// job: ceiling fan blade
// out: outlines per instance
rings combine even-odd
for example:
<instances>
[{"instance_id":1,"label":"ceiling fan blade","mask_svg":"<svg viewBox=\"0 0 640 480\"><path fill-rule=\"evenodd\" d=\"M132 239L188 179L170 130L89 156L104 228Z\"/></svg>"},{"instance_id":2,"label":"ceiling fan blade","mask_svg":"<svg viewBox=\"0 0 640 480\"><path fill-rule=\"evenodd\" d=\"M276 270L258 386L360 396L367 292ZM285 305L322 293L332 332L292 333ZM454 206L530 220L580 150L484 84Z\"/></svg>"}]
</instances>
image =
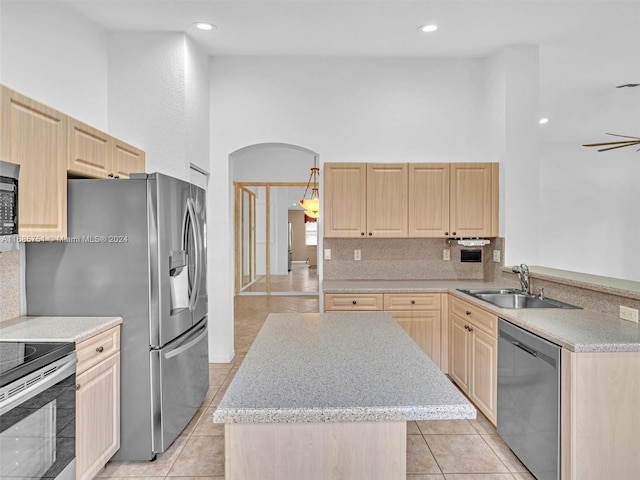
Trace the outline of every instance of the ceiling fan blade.
<instances>
[{"instance_id":1,"label":"ceiling fan blade","mask_svg":"<svg viewBox=\"0 0 640 480\"><path fill-rule=\"evenodd\" d=\"M608 135L620 137L625 138L631 138L636 140L640 140L640 137L629 136L617 134L609 133L605 133Z\"/></svg>"},{"instance_id":2,"label":"ceiling fan blade","mask_svg":"<svg viewBox=\"0 0 640 480\"><path fill-rule=\"evenodd\" d=\"M636 141L632 141L627 140L627 141L606 142L601 143L587 144L583 144L583 146L588 147L604 146L609 145L617 145L621 144L630 145L640 142L640 140Z\"/></svg>"},{"instance_id":3,"label":"ceiling fan blade","mask_svg":"<svg viewBox=\"0 0 640 480\"><path fill-rule=\"evenodd\" d=\"M630 143L602 149L599 149L598 152L601 152L616 149L639 144L640 142L632 142L634 143Z\"/></svg>"}]
</instances>

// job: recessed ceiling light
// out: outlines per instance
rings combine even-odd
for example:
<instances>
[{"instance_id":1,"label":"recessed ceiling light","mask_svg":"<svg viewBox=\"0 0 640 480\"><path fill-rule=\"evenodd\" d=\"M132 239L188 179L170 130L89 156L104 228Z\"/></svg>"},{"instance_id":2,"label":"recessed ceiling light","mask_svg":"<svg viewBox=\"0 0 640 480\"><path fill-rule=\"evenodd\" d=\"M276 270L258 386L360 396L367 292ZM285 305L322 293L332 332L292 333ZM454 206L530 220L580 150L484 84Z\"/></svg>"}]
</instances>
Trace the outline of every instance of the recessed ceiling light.
<instances>
[{"instance_id":1,"label":"recessed ceiling light","mask_svg":"<svg viewBox=\"0 0 640 480\"><path fill-rule=\"evenodd\" d=\"M547 118L540 118L539 123L540 124L545 124L549 122L549 119Z\"/></svg>"},{"instance_id":2,"label":"recessed ceiling light","mask_svg":"<svg viewBox=\"0 0 640 480\"><path fill-rule=\"evenodd\" d=\"M418 28L421 31L426 33L435 32L437 29L438 31L438 26L434 24L425 24L427 25L423 25Z\"/></svg>"},{"instance_id":3,"label":"recessed ceiling light","mask_svg":"<svg viewBox=\"0 0 640 480\"><path fill-rule=\"evenodd\" d=\"M216 26L210 23L204 22L197 22L193 25L197 28L201 30L209 31L214 29Z\"/></svg>"}]
</instances>

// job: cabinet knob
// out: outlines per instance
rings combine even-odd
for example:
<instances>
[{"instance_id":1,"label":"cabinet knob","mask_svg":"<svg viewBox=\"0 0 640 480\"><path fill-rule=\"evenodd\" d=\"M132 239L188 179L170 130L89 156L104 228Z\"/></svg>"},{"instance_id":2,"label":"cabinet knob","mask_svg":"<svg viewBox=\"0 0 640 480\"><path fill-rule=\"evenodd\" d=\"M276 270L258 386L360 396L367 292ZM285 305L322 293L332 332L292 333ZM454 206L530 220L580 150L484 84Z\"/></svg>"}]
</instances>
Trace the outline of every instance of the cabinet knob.
<instances>
[{"instance_id":1,"label":"cabinet knob","mask_svg":"<svg viewBox=\"0 0 640 480\"><path fill-rule=\"evenodd\" d=\"M444 232L444 235L447 236L449 235L449 232Z\"/></svg>"},{"instance_id":2,"label":"cabinet knob","mask_svg":"<svg viewBox=\"0 0 640 480\"><path fill-rule=\"evenodd\" d=\"M470 326L468 329L469 332L472 332L473 330L472 326L471 328Z\"/></svg>"},{"instance_id":3,"label":"cabinet knob","mask_svg":"<svg viewBox=\"0 0 640 480\"><path fill-rule=\"evenodd\" d=\"M108 177L113 178L114 177L113 173L109 173L108 176Z\"/></svg>"},{"instance_id":4,"label":"cabinet knob","mask_svg":"<svg viewBox=\"0 0 640 480\"><path fill-rule=\"evenodd\" d=\"M356 305L357 303L356 299L355 301L354 299L352 302L353 305Z\"/></svg>"},{"instance_id":5,"label":"cabinet knob","mask_svg":"<svg viewBox=\"0 0 640 480\"><path fill-rule=\"evenodd\" d=\"M415 300L411 300L411 304L414 305L416 303Z\"/></svg>"},{"instance_id":6,"label":"cabinet knob","mask_svg":"<svg viewBox=\"0 0 640 480\"><path fill-rule=\"evenodd\" d=\"M471 315L472 312L467 310L465 313L467 314L465 315Z\"/></svg>"},{"instance_id":7,"label":"cabinet knob","mask_svg":"<svg viewBox=\"0 0 640 480\"><path fill-rule=\"evenodd\" d=\"M469 330L469 326L467 325L465 325L464 328L465 330Z\"/></svg>"},{"instance_id":8,"label":"cabinet knob","mask_svg":"<svg viewBox=\"0 0 640 480\"><path fill-rule=\"evenodd\" d=\"M113 175L115 179L119 179L120 177L120 176L116 174L117 175Z\"/></svg>"},{"instance_id":9,"label":"cabinet knob","mask_svg":"<svg viewBox=\"0 0 640 480\"><path fill-rule=\"evenodd\" d=\"M455 236L456 236L456 232L452 232L452 235Z\"/></svg>"},{"instance_id":10,"label":"cabinet knob","mask_svg":"<svg viewBox=\"0 0 640 480\"><path fill-rule=\"evenodd\" d=\"M366 234L363 232L361 232L361 236L364 236Z\"/></svg>"},{"instance_id":11,"label":"cabinet knob","mask_svg":"<svg viewBox=\"0 0 640 480\"><path fill-rule=\"evenodd\" d=\"M371 236L372 236L372 232L369 232L368 235Z\"/></svg>"},{"instance_id":12,"label":"cabinet knob","mask_svg":"<svg viewBox=\"0 0 640 480\"><path fill-rule=\"evenodd\" d=\"M96 352L101 353L105 350L104 349L103 346L100 346L96 348Z\"/></svg>"},{"instance_id":13,"label":"cabinet knob","mask_svg":"<svg viewBox=\"0 0 640 480\"><path fill-rule=\"evenodd\" d=\"M77 389L75 390L80 390L81 386L80 384L76 384L75 388Z\"/></svg>"}]
</instances>

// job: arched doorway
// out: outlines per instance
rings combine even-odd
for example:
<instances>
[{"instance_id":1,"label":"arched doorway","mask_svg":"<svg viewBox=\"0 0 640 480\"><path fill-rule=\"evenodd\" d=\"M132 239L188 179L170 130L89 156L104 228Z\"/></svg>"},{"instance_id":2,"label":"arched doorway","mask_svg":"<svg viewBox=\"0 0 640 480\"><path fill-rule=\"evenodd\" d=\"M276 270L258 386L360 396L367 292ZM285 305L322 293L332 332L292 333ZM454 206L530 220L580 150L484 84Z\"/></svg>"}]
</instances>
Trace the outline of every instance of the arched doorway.
<instances>
[{"instance_id":1,"label":"arched doorway","mask_svg":"<svg viewBox=\"0 0 640 480\"><path fill-rule=\"evenodd\" d=\"M298 294L305 295L317 295L319 291L317 265L317 224L304 216L298 201L303 197L309 178L310 169L317 153L300 146L276 143L268 143L245 147L230 154L231 176L234 184L235 250L235 274L234 289L236 294L247 295L275 294L286 295Z\"/></svg>"}]
</instances>

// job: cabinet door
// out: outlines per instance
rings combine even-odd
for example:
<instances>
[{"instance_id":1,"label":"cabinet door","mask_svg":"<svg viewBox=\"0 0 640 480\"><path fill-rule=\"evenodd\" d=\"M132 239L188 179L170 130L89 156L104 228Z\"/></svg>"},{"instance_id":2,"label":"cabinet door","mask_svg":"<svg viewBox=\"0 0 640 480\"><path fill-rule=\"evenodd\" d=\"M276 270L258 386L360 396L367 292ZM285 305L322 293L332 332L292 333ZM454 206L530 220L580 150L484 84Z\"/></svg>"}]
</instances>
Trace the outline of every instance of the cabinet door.
<instances>
[{"instance_id":1,"label":"cabinet door","mask_svg":"<svg viewBox=\"0 0 640 480\"><path fill-rule=\"evenodd\" d=\"M77 388L76 395L76 480L92 479L104 466L120 447L120 353L118 352L75 378Z\"/></svg>"},{"instance_id":2,"label":"cabinet door","mask_svg":"<svg viewBox=\"0 0 640 480\"><path fill-rule=\"evenodd\" d=\"M440 343L440 326L441 324L439 311L393 311L392 316L398 323L440 369L440 356L441 352Z\"/></svg>"},{"instance_id":3,"label":"cabinet door","mask_svg":"<svg viewBox=\"0 0 640 480\"><path fill-rule=\"evenodd\" d=\"M109 135L79 121L69 117L67 126L68 132L68 158L67 169L74 174L96 178L106 178L109 174L112 162L113 149L112 140Z\"/></svg>"},{"instance_id":4,"label":"cabinet door","mask_svg":"<svg viewBox=\"0 0 640 480\"><path fill-rule=\"evenodd\" d=\"M409 236L429 238L448 237L450 232L449 227L449 221L450 171L449 164L443 163L420 164L409 164L408 183L409 181L408 196L409 213L408 222Z\"/></svg>"},{"instance_id":5,"label":"cabinet door","mask_svg":"<svg viewBox=\"0 0 640 480\"><path fill-rule=\"evenodd\" d=\"M333 164L324 164L324 211L323 215L324 221L324 237L360 237L365 235L366 226L367 198L366 191L367 185L366 172L366 163L341 163Z\"/></svg>"},{"instance_id":6,"label":"cabinet door","mask_svg":"<svg viewBox=\"0 0 640 480\"><path fill-rule=\"evenodd\" d=\"M38 239L54 240L66 237L67 231L66 153L67 117L61 113L2 86L2 116L0 137L3 160L20 164L19 195L19 236L24 237L34 237Z\"/></svg>"},{"instance_id":7,"label":"cabinet door","mask_svg":"<svg viewBox=\"0 0 640 480\"><path fill-rule=\"evenodd\" d=\"M455 315L450 315L449 358L449 374L466 394L469 392L469 336L468 328L464 328L469 324L465 320Z\"/></svg>"},{"instance_id":8,"label":"cabinet door","mask_svg":"<svg viewBox=\"0 0 640 480\"><path fill-rule=\"evenodd\" d=\"M367 214L367 237L408 237L408 164L397 164L367 164L367 198L366 202Z\"/></svg>"},{"instance_id":9,"label":"cabinet door","mask_svg":"<svg viewBox=\"0 0 640 480\"><path fill-rule=\"evenodd\" d=\"M141 173L145 172L145 152L117 139L113 139L113 146L114 150L113 155L113 161L110 173L113 176L117 178L128 178L130 173Z\"/></svg>"},{"instance_id":10,"label":"cabinet door","mask_svg":"<svg viewBox=\"0 0 640 480\"><path fill-rule=\"evenodd\" d=\"M495 424L497 420L497 339L478 329L471 323L472 330L470 337L470 362L471 366L470 377L470 386L469 395L472 400L488 418L491 422Z\"/></svg>"},{"instance_id":11,"label":"cabinet door","mask_svg":"<svg viewBox=\"0 0 640 480\"><path fill-rule=\"evenodd\" d=\"M451 163L450 222L451 237L471 237L498 236L498 164L492 163Z\"/></svg>"}]
</instances>

